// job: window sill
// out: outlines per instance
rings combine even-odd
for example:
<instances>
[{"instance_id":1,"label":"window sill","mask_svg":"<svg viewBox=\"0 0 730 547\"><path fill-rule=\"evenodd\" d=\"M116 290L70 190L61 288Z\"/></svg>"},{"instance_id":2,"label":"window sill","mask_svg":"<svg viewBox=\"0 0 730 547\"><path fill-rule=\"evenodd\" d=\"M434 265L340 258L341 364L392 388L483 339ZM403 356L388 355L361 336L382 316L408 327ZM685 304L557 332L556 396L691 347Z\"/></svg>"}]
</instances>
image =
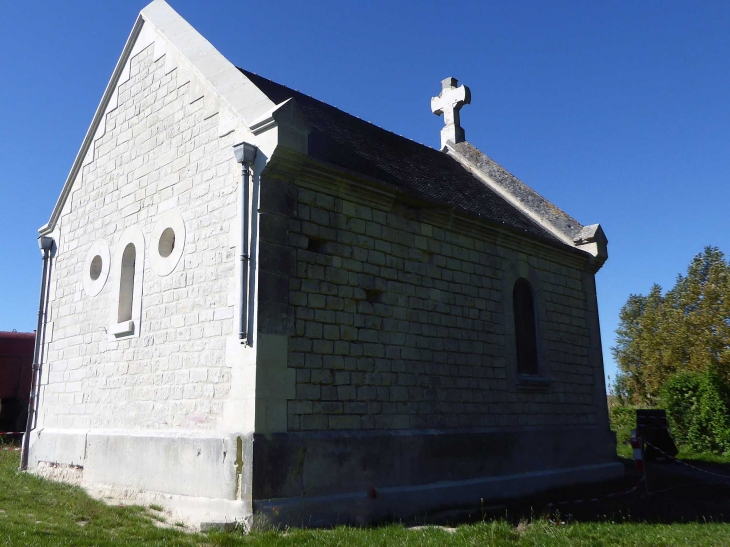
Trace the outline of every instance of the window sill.
<instances>
[{"instance_id":1,"label":"window sill","mask_svg":"<svg viewBox=\"0 0 730 547\"><path fill-rule=\"evenodd\" d=\"M552 383L552 379L533 375L517 375L517 390L534 391L541 391L548 390Z\"/></svg>"},{"instance_id":2,"label":"window sill","mask_svg":"<svg viewBox=\"0 0 730 547\"><path fill-rule=\"evenodd\" d=\"M118 338L135 334L134 333L134 321L130 320L110 326L110 333Z\"/></svg>"}]
</instances>

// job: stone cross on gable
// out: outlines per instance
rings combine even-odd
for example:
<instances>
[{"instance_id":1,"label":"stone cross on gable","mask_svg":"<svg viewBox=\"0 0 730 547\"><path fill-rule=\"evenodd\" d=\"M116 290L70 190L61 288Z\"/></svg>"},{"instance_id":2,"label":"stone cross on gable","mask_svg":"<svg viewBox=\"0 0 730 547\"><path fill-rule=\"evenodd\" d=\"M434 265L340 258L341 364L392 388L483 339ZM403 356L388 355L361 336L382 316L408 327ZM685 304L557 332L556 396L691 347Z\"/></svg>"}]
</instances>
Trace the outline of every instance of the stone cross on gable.
<instances>
[{"instance_id":1,"label":"stone cross on gable","mask_svg":"<svg viewBox=\"0 0 730 547\"><path fill-rule=\"evenodd\" d=\"M457 87L458 81L454 78L450 77L442 80L442 90L438 97L431 97L431 108L433 113L439 115L444 114L445 127L441 131L441 149L445 147L447 141L458 143L465 140L465 131L460 125L460 118L459 111L464 104L470 104L471 96L469 88L463 85Z\"/></svg>"}]
</instances>

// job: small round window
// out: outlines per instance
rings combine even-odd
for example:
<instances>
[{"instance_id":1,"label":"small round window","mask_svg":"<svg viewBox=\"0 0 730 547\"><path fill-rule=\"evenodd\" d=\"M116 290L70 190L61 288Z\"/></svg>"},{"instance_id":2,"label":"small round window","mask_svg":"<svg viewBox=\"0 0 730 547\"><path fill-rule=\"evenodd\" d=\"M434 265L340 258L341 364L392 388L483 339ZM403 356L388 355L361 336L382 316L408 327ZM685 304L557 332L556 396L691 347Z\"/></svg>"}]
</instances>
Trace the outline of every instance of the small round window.
<instances>
[{"instance_id":1,"label":"small round window","mask_svg":"<svg viewBox=\"0 0 730 547\"><path fill-rule=\"evenodd\" d=\"M180 261L185 246L186 234L185 224L182 216L177 210L168 210L163 213L157 221L152 231L151 267L153 271L159 275L164 276L171 274Z\"/></svg>"},{"instance_id":2,"label":"small round window","mask_svg":"<svg viewBox=\"0 0 730 547\"><path fill-rule=\"evenodd\" d=\"M175 247L175 233L173 229L168 227L162 233L159 240L158 249L159 254L164 258L169 257L172 253Z\"/></svg>"},{"instance_id":3,"label":"small round window","mask_svg":"<svg viewBox=\"0 0 730 547\"><path fill-rule=\"evenodd\" d=\"M110 251L108 243L104 240L97 240L90 246L83 264L83 268L81 274L83 286L87 294L92 297L98 295L103 288L108 277L110 264Z\"/></svg>"},{"instance_id":4,"label":"small round window","mask_svg":"<svg viewBox=\"0 0 730 547\"><path fill-rule=\"evenodd\" d=\"M103 263L102 259L100 255L95 255L92 260L89 269L89 275L92 281L96 281L100 277L102 270Z\"/></svg>"}]
</instances>

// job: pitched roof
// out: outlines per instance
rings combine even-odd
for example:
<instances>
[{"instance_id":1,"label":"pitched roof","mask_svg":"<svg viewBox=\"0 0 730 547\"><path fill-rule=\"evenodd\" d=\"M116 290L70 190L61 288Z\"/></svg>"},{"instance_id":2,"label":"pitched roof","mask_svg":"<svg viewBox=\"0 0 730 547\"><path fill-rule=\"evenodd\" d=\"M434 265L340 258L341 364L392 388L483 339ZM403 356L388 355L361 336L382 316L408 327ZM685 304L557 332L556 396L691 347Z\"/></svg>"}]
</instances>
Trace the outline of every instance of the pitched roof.
<instances>
[{"instance_id":1,"label":"pitched roof","mask_svg":"<svg viewBox=\"0 0 730 547\"><path fill-rule=\"evenodd\" d=\"M291 98L295 100L310 129L308 152L312 157L385 182L408 194L430 201L445 204L479 217L490 222L555 243L567 245L485 184L449 155L395 134L344 112L332 106L255 74L239 68L272 102L279 104Z\"/></svg>"}]
</instances>

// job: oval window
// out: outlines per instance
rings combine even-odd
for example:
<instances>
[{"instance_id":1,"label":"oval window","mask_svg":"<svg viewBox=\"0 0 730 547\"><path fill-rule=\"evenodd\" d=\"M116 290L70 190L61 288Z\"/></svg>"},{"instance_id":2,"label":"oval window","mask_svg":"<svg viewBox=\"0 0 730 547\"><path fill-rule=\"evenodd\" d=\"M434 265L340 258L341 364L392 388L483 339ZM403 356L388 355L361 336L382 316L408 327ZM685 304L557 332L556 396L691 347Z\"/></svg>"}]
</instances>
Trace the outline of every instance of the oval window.
<instances>
[{"instance_id":1,"label":"oval window","mask_svg":"<svg viewBox=\"0 0 730 547\"><path fill-rule=\"evenodd\" d=\"M175 233L173 229L168 227L162 233L159 240L158 249L159 254L164 258L169 257L175 247Z\"/></svg>"},{"instance_id":2,"label":"oval window","mask_svg":"<svg viewBox=\"0 0 730 547\"><path fill-rule=\"evenodd\" d=\"M96 281L100 277L102 270L103 263L102 259L100 255L95 255L91 262L89 271L89 275L92 281Z\"/></svg>"},{"instance_id":3,"label":"oval window","mask_svg":"<svg viewBox=\"0 0 730 547\"><path fill-rule=\"evenodd\" d=\"M186 230L182 215L177 210L168 210L162 214L155 224L152 233L151 253L152 270L159 275L164 276L171 274L181 259L186 241Z\"/></svg>"}]
</instances>

